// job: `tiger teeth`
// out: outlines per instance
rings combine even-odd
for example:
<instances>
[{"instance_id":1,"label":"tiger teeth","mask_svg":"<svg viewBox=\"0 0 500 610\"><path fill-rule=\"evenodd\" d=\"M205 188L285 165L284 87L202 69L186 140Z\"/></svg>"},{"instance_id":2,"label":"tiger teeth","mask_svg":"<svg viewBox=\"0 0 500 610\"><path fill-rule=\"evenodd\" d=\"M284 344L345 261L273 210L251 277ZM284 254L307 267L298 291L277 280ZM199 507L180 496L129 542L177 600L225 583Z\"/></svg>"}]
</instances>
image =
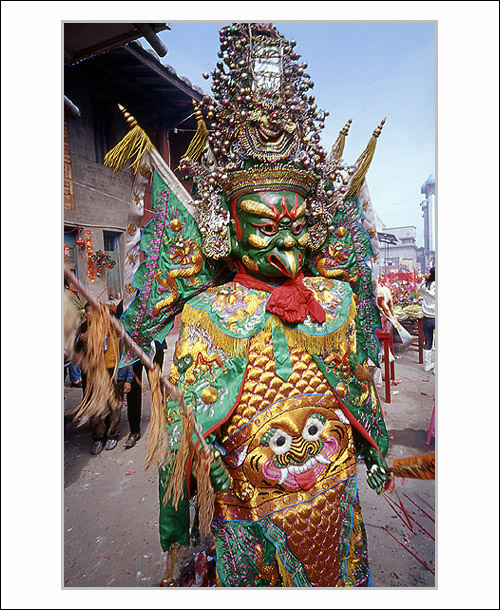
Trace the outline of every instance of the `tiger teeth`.
<instances>
[{"instance_id":1,"label":"tiger teeth","mask_svg":"<svg viewBox=\"0 0 500 610\"><path fill-rule=\"evenodd\" d=\"M322 463L320 464L330 465L331 463L332 462L323 456L324 455L318 454L315 458L317 462Z\"/></svg>"},{"instance_id":2,"label":"tiger teeth","mask_svg":"<svg viewBox=\"0 0 500 610\"><path fill-rule=\"evenodd\" d=\"M291 465L281 470L279 484L283 484L287 479L289 474L296 475L306 471L313 467L318 463L328 465L332 464L330 461L320 454L316 456L312 457L305 463L299 466L295 466Z\"/></svg>"}]
</instances>

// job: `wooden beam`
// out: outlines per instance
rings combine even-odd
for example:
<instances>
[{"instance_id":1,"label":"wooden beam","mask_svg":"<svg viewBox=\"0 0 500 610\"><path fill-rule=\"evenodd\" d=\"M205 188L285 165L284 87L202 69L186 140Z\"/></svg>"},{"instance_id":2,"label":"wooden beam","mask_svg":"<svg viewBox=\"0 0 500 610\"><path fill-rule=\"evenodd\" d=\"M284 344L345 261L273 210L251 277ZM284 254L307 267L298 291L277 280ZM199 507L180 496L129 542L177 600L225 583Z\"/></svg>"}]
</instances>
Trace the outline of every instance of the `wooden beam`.
<instances>
[{"instance_id":1,"label":"wooden beam","mask_svg":"<svg viewBox=\"0 0 500 610\"><path fill-rule=\"evenodd\" d=\"M159 56L163 57L167 55L168 50L156 33L154 31L150 24L136 24L136 26L142 33L148 42Z\"/></svg>"},{"instance_id":2,"label":"wooden beam","mask_svg":"<svg viewBox=\"0 0 500 610\"><path fill-rule=\"evenodd\" d=\"M187 85L177 76L169 73L166 68L154 59L146 57L131 45L128 45L122 49L146 65L163 79L171 84L176 88L181 91L187 96L198 101L202 99L203 95Z\"/></svg>"}]
</instances>

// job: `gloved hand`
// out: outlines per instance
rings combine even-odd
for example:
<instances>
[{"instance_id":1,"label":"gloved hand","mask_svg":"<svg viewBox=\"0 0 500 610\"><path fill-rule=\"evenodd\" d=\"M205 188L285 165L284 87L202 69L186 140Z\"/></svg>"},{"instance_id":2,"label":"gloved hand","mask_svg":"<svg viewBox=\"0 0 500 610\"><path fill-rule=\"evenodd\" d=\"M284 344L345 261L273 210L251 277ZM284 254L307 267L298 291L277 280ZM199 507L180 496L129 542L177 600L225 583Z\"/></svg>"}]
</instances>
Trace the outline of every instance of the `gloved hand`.
<instances>
[{"instance_id":1,"label":"gloved hand","mask_svg":"<svg viewBox=\"0 0 500 610\"><path fill-rule=\"evenodd\" d=\"M216 450L214 453L214 459L210 466L210 479L213 487L215 491L225 491L230 488L231 482L231 478L229 474L223 464L221 460L221 454Z\"/></svg>"},{"instance_id":2,"label":"gloved hand","mask_svg":"<svg viewBox=\"0 0 500 610\"><path fill-rule=\"evenodd\" d=\"M379 452L374 447L370 446L367 450L365 460L365 464L367 468L367 481L369 486L379 494L383 491L385 482L388 480L390 475L389 468L385 460Z\"/></svg>"}]
</instances>

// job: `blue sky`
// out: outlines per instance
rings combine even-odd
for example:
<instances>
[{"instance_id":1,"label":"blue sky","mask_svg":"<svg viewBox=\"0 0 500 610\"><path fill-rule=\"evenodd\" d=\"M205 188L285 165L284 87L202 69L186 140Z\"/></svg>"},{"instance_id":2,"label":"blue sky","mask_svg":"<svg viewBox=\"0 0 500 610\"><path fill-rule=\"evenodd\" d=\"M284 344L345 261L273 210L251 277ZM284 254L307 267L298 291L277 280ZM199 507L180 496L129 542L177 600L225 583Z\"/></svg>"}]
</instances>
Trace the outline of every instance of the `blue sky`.
<instances>
[{"instance_id":1,"label":"blue sky","mask_svg":"<svg viewBox=\"0 0 500 610\"><path fill-rule=\"evenodd\" d=\"M417 243L423 246L423 226L420 187L431 174L435 174L435 122L436 90L435 86L436 26L434 22L390 23L274 22L280 32L289 40L293 38L297 41L296 49L308 63L308 71L315 85L313 92L319 107L330 112L323 135L323 145L329 149L347 120L353 119L344 154L346 161L354 162L366 145L373 131L383 118L387 119L367 178L374 206L383 223L388 227L411 225L417 228ZM210 82L202 78L203 72L211 72L219 58L219 29L228 22L169 22L172 30L159 33L169 52L161 61L173 66L177 72L210 94Z\"/></svg>"}]
</instances>

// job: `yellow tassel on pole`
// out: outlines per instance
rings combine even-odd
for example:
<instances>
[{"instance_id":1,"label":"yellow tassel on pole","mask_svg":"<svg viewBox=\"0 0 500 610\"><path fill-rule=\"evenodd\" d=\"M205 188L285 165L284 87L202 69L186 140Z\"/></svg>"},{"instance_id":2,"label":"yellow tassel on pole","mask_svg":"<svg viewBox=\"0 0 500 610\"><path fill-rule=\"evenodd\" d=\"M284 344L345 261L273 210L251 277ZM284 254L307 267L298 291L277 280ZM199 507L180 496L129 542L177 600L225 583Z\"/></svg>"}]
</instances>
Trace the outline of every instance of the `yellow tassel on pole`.
<instances>
[{"instance_id":1,"label":"yellow tassel on pole","mask_svg":"<svg viewBox=\"0 0 500 610\"><path fill-rule=\"evenodd\" d=\"M182 554L185 550L185 548L176 543L170 545L168 550L165 577L163 583L167 586L172 586L174 580L175 570L178 563Z\"/></svg>"},{"instance_id":2,"label":"yellow tassel on pole","mask_svg":"<svg viewBox=\"0 0 500 610\"><path fill-rule=\"evenodd\" d=\"M197 130L186 151L183 157L191 159L195 161L201 156L209 135L200 107L195 100L191 100L195 109L195 115L197 122Z\"/></svg>"},{"instance_id":3,"label":"yellow tassel on pole","mask_svg":"<svg viewBox=\"0 0 500 610\"><path fill-rule=\"evenodd\" d=\"M124 168L127 162L131 161L130 165L136 174L138 170L143 156L153 145L151 141L145 132L138 124L136 120L123 106L119 104L120 109L124 115L127 123L129 124L130 130L121 141L106 154L104 158L104 165L112 169L115 174L120 173Z\"/></svg>"},{"instance_id":4,"label":"yellow tassel on pole","mask_svg":"<svg viewBox=\"0 0 500 610\"><path fill-rule=\"evenodd\" d=\"M356 162L358 168L351 181L349 189L346 195L346 199L353 196L358 196L367 173L373 159L377 140L387 119L384 118L375 130L372 135L367 146Z\"/></svg>"},{"instance_id":5,"label":"yellow tassel on pole","mask_svg":"<svg viewBox=\"0 0 500 610\"><path fill-rule=\"evenodd\" d=\"M350 127L353 119L349 119L349 120L340 132L338 137L332 148L331 154L331 158L337 160L341 158L344 150L346 138L349 132Z\"/></svg>"}]
</instances>

